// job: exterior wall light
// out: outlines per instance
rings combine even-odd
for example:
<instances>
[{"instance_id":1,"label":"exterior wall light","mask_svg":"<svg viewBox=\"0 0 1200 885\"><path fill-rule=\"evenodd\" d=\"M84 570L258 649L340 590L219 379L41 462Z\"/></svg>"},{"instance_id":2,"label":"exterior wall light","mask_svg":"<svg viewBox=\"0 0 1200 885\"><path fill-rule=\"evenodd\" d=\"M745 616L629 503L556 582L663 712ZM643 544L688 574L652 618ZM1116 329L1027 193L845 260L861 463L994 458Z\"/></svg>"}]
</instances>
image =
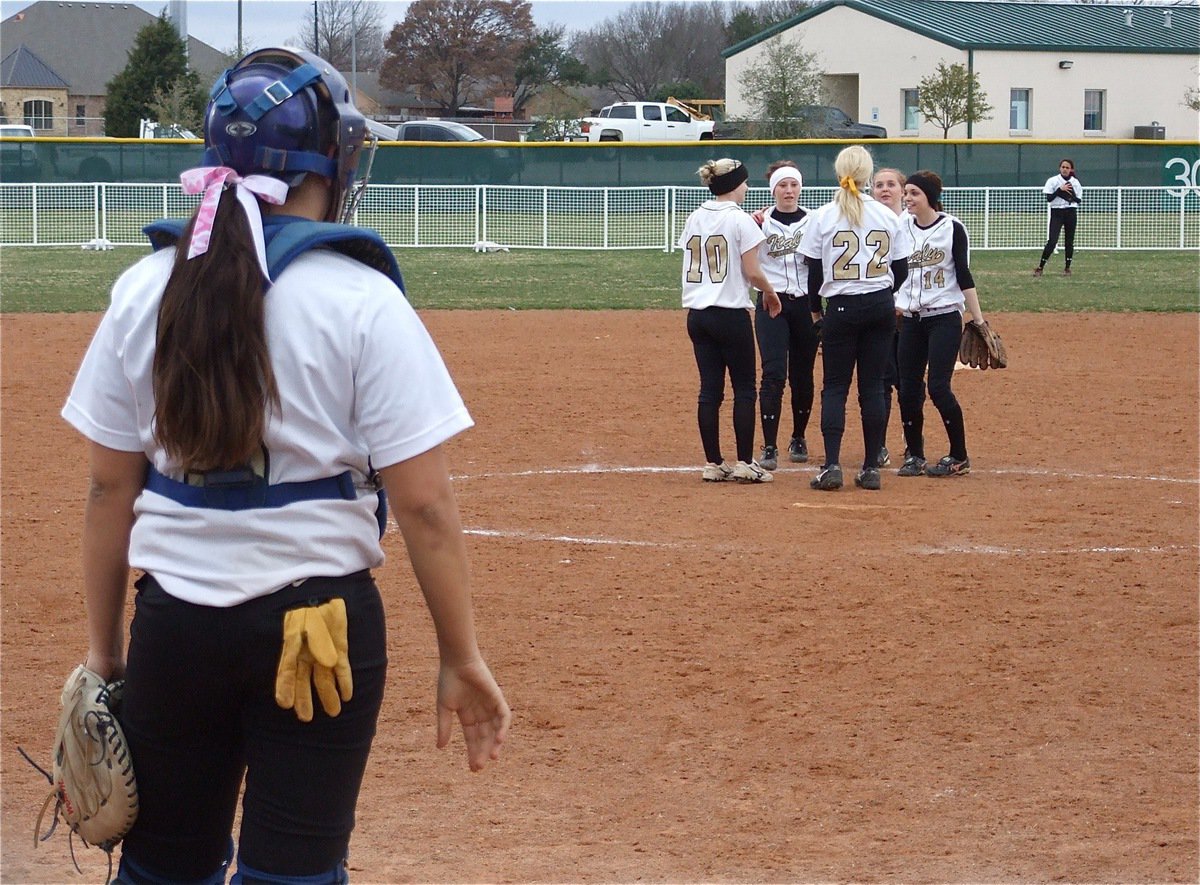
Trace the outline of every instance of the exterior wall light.
<instances>
[{"instance_id":1,"label":"exterior wall light","mask_svg":"<svg viewBox=\"0 0 1200 885\"><path fill-rule=\"evenodd\" d=\"M1073 60L1061 60L1058 64L1058 68L1065 70L1071 69L1073 66Z\"/></svg>"}]
</instances>

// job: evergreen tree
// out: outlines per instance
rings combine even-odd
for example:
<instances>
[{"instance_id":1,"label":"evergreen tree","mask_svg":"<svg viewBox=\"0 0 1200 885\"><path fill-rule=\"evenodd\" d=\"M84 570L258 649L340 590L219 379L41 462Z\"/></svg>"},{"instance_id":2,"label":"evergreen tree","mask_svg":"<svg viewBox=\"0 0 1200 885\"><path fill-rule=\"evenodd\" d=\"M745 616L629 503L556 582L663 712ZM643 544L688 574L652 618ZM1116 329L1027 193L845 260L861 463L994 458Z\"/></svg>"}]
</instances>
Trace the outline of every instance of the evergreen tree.
<instances>
[{"instance_id":1,"label":"evergreen tree","mask_svg":"<svg viewBox=\"0 0 1200 885\"><path fill-rule=\"evenodd\" d=\"M139 31L129 55L127 65L106 85L105 134L114 137L138 137L141 118L152 117L151 105L157 95L170 94L181 81L188 96L187 103L197 116L202 115L206 102L206 95L200 88L198 76L188 68L185 45L164 13Z\"/></svg>"}]
</instances>

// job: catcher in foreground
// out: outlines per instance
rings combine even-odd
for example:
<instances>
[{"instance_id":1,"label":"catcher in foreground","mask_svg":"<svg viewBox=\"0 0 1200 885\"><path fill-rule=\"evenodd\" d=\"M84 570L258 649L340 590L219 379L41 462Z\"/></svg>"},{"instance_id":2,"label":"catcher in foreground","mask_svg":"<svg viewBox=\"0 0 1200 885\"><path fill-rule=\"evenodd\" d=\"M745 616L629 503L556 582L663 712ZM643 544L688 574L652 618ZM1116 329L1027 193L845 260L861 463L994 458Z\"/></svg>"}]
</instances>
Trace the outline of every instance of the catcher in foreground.
<instances>
[{"instance_id":1,"label":"catcher in foreground","mask_svg":"<svg viewBox=\"0 0 1200 885\"><path fill-rule=\"evenodd\" d=\"M936 173L925 170L910 175L905 184L905 201L909 214L904 217L905 233L912 238L913 252L909 262L910 274L896 294L897 310L902 314L898 347L899 402L908 455L898 472L899 476L957 477L970 473L963 411L951 387L955 364L960 357L970 366L1004 368L1008 358L999 337L991 332L983 316L969 264L969 239L960 220L941 210L942 181ZM949 436L949 453L934 464L927 463L923 430L927 372L928 392ZM971 319L963 328L964 307Z\"/></svg>"},{"instance_id":2,"label":"catcher in foreground","mask_svg":"<svg viewBox=\"0 0 1200 885\"><path fill-rule=\"evenodd\" d=\"M164 220L149 227L157 251L124 272L83 361L62 414L89 441L90 479L82 541L89 636L87 667L105 681L125 677L120 722L137 775L138 815L119 847L121 883L225 883L236 859L232 883L347 882L346 862L357 802L385 691L387 641L382 597L370 570L383 563L384 488L435 626L439 652L436 745L447 746L457 716L472 771L498 758L512 715L476 644L465 546L442 444L473 423L436 348L404 296L394 256L376 233L338 223L349 207L367 126L343 78L325 61L297 49L262 49L241 60L218 78L205 119L206 166L183 173L184 191L202 198L187 224ZM125 597L131 567L140 571L127 655L124 650ZM231 838L244 780L240 831Z\"/></svg>"}]
</instances>

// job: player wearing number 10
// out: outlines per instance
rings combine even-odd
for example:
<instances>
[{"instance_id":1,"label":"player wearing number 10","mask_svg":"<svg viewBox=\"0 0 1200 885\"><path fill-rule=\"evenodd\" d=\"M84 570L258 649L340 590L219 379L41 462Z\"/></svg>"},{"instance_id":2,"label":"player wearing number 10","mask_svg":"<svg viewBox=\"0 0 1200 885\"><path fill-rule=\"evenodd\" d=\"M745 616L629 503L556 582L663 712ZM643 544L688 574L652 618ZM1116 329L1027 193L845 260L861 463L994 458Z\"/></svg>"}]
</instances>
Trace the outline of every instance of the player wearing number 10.
<instances>
[{"instance_id":1,"label":"player wearing number 10","mask_svg":"<svg viewBox=\"0 0 1200 885\"><path fill-rule=\"evenodd\" d=\"M688 217L677 245L683 249L682 306L688 310L687 326L700 376L697 419L706 461L702 476L707 482L765 483L774 478L753 460L756 408L756 345L750 314L749 284L760 290L770 317L781 313L780 299L759 265L758 246L766 237L750 216L740 209L747 190L748 172L743 164L731 158L705 162L697 174L713 195ZM738 460L732 467L724 462L720 444L719 418L727 371L734 391L733 420Z\"/></svg>"},{"instance_id":2,"label":"player wearing number 10","mask_svg":"<svg viewBox=\"0 0 1200 885\"><path fill-rule=\"evenodd\" d=\"M823 377L821 427L825 448L825 461L811 487L831 491L843 487L840 453L850 381L856 369L864 442L864 461L855 483L861 488L877 490L881 487L878 458L885 432L884 368L892 349L894 323L893 294L907 274L907 259L900 235L898 216L867 194L874 164L868 151L857 144L840 151L834 165L840 187L832 201L814 212L799 249L808 258L810 306L815 320L820 319L822 297L827 303L822 329Z\"/></svg>"}]
</instances>

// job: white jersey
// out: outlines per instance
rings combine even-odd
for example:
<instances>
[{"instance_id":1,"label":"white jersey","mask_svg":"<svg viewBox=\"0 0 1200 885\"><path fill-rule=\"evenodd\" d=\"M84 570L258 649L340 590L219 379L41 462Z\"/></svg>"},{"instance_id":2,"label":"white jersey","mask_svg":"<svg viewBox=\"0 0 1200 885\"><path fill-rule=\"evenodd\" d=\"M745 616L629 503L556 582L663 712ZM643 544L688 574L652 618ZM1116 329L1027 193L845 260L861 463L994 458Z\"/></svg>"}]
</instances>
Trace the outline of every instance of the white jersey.
<instances>
[{"instance_id":1,"label":"white jersey","mask_svg":"<svg viewBox=\"0 0 1200 885\"><path fill-rule=\"evenodd\" d=\"M928 228L921 228L913 215L903 216L906 237L911 237L913 248L908 260L908 275L895 295L896 309L909 313L947 310L951 308L963 309L965 299L953 253L955 229L959 229L963 241L967 242L965 228L957 218L940 212L937 218Z\"/></svg>"},{"instance_id":2,"label":"white jersey","mask_svg":"<svg viewBox=\"0 0 1200 885\"><path fill-rule=\"evenodd\" d=\"M764 212L762 231L766 238L759 246L759 255L761 268L774 289L778 294L808 295L807 267L799 248L803 233L809 222L810 214L801 208L804 215L796 222L788 224L776 218L774 206Z\"/></svg>"},{"instance_id":3,"label":"white jersey","mask_svg":"<svg viewBox=\"0 0 1200 885\"><path fill-rule=\"evenodd\" d=\"M340 576L380 565L384 560L375 513L378 496L364 480L369 467L382 468L424 453L473 424L432 339L398 288L387 277L351 259L328 250L311 250L294 259L264 297L267 341L282 408L270 416L265 436L271 483L319 479L350 470L362 485L357 500L302 500L279 508L232 511L187 506L147 490L137 498L129 555L130 566L151 573L171 596L204 606L229 607L312 576ZM89 440L119 451L142 452L161 473L179 479L182 473L153 439L154 404L152 375L158 308L174 259L174 249L164 249L133 265L114 285L111 303L86 354L62 415Z\"/></svg>"},{"instance_id":4,"label":"white jersey","mask_svg":"<svg viewBox=\"0 0 1200 885\"><path fill-rule=\"evenodd\" d=\"M819 295L824 298L870 293L886 288L890 290L894 284L891 262L907 256L897 215L889 208L868 196L863 196L863 217L858 225L852 225L842 214L837 204L832 202L821 207L812 214L799 249L804 255L822 261L823 283Z\"/></svg>"},{"instance_id":5,"label":"white jersey","mask_svg":"<svg viewBox=\"0 0 1200 885\"><path fill-rule=\"evenodd\" d=\"M731 308L752 308L748 284L742 268L742 256L758 246L766 237L751 217L732 201L707 200L687 218L678 245L684 250L682 276L682 307L690 309L702 309L713 306Z\"/></svg>"},{"instance_id":6,"label":"white jersey","mask_svg":"<svg viewBox=\"0 0 1200 885\"><path fill-rule=\"evenodd\" d=\"M1046 195L1056 194L1063 186L1069 180L1072 186L1072 190L1076 198L1076 201L1069 201L1061 197L1056 197L1048 202L1050 209L1077 207L1081 201L1083 189L1079 179L1073 176L1068 180L1059 173L1047 179L1042 192Z\"/></svg>"}]
</instances>

